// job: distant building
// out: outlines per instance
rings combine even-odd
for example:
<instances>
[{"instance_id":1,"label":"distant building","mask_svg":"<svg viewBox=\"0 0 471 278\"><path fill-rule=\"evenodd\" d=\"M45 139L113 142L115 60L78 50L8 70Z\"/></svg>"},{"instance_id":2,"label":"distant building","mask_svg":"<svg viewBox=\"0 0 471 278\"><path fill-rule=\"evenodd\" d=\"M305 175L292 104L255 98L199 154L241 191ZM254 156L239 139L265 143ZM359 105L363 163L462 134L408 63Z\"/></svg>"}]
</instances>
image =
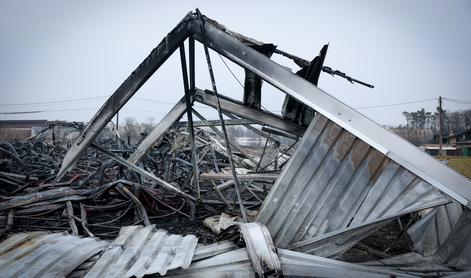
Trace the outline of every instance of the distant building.
<instances>
[{"instance_id":1,"label":"distant building","mask_svg":"<svg viewBox=\"0 0 471 278\"><path fill-rule=\"evenodd\" d=\"M76 133L71 135L72 137L76 136L78 131L76 127L79 125L83 125L83 123L79 122L54 121L40 120L5 120L0 122L0 142L3 141L11 142L17 140L28 138L32 136L36 136L41 131L48 127L53 127L46 132L47 137L54 140L67 136L72 133ZM54 135L52 133L52 129L53 131Z\"/></svg>"},{"instance_id":2,"label":"distant building","mask_svg":"<svg viewBox=\"0 0 471 278\"><path fill-rule=\"evenodd\" d=\"M0 122L0 141L12 141L27 138L36 135L40 131L48 126L48 120L4 120Z\"/></svg>"},{"instance_id":3,"label":"distant building","mask_svg":"<svg viewBox=\"0 0 471 278\"><path fill-rule=\"evenodd\" d=\"M446 155L457 156L471 156L471 129L456 132L452 130L447 134L442 135L442 149ZM439 145L439 135L434 135L434 144L426 144L421 147L425 149L425 151L432 155L438 155Z\"/></svg>"},{"instance_id":4,"label":"distant building","mask_svg":"<svg viewBox=\"0 0 471 278\"><path fill-rule=\"evenodd\" d=\"M425 144L420 147L422 149L429 154L433 156L438 156L440 147L439 144ZM443 155L448 156L456 156L457 154L457 148L449 145L442 145L442 151Z\"/></svg>"}]
</instances>

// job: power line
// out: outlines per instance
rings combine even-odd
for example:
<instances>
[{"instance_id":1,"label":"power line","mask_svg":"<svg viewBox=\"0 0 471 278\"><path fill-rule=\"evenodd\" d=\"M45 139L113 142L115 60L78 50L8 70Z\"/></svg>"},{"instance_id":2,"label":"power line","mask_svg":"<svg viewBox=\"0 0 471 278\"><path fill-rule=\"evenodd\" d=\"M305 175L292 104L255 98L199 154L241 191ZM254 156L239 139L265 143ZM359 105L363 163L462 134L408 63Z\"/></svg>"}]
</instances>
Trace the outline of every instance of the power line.
<instances>
[{"instance_id":1,"label":"power line","mask_svg":"<svg viewBox=\"0 0 471 278\"><path fill-rule=\"evenodd\" d=\"M25 114L32 114L46 112L44 111L37 110L35 111L24 111L8 112L0 112L0 114L4 115L8 115Z\"/></svg>"},{"instance_id":2,"label":"power line","mask_svg":"<svg viewBox=\"0 0 471 278\"><path fill-rule=\"evenodd\" d=\"M471 104L471 101L456 99L444 97L442 98L444 99L451 102L463 104Z\"/></svg>"},{"instance_id":3,"label":"power line","mask_svg":"<svg viewBox=\"0 0 471 278\"><path fill-rule=\"evenodd\" d=\"M437 101L437 98L432 98L430 99L425 99L421 100L413 101L398 103L381 105L371 106L358 107L354 109L368 109L377 108L388 107L405 105L410 104L426 102L431 101Z\"/></svg>"},{"instance_id":4,"label":"power line","mask_svg":"<svg viewBox=\"0 0 471 278\"><path fill-rule=\"evenodd\" d=\"M18 103L0 104L0 106L20 106L29 105L48 104L59 103L74 102L78 101L91 100L100 99L105 97L109 97L109 95L104 95L102 96L92 97L86 98L82 98L63 100L48 101L38 102Z\"/></svg>"},{"instance_id":5,"label":"power line","mask_svg":"<svg viewBox=\"0 0 471 278\"><path fill-rule=\"evenodd\" d=\"M164 104L175 105L175 103L171 102L161 101L147 98L135 97L134 98L134 99L143 101L147 101L152 102Z\"/></svg>"},{"instance_id":6,"label":"power line","mask_svg":"<svg viewBox=\"0 0 471 278\"><path fill-rule=\"evenodd\" d=\"M244 85L241 82L233 72L227 64L221 55L218 53L219 56L222 61L226 67L232 75L243 89L244 89Z\"/></svg>"},{"instance_id":7,"label":"power line","mask_svg":"<svg viewBox=\"0 0 471 278\"><path fill-rule=\"evenodd\" d=\"M238 83L243 89L245 89L244 85L242 83L233 72L231 69L220 54L218 53L219 56L222 61L228 70ZM268 112L276 113L277 112L282 112L279 110L270 110L266 108L261 104L260 104L262 108Z\"/></svg>"}]
</instances>

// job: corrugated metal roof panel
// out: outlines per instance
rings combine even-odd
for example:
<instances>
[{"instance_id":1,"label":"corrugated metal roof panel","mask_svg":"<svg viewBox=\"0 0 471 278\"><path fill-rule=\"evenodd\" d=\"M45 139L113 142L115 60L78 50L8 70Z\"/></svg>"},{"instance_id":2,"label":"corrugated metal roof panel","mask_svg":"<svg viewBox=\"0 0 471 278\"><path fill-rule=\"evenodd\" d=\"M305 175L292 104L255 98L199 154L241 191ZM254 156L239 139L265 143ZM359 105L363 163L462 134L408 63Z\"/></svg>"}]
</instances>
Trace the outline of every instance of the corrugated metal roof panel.
<instances>
[{"instance_id":1,"label":"corrugated metal roof panel","mask_svg":"<svg viewBox=\"0 0 471 278\"><path fill-rule=\"evenodd\" d=\"M221 254L196 262L192 263L188 269L173 271L169 272L167 276L170 277L200 277L204 278L209 277L256 277L254 270L253 270L250 258L246 249L242 248Z\"/></svg>"},{"instance_id":2,"label":"corrugated metal roof panel","mask_svg":"<svg viewBox=\"0 0 471 278\"><path fill-rule=\"evenodd\" d=\"M275 276L281 274L281 265L274 245L270 234L265 225L255 222L249 223L233 222L233 225L225 230L220 235L221 238L232 238L233 240L237 240L237 236L234 239L234 235L239 234L239 241L242 237L245 243L253 268L259 277L263 277L269 274Z\"/></svg>"},{"instance_id":3,"label":"corrugated metal roof panel","mask_svg":"<svg viewBox=\"0 0 471 278\"><path fill-rule=\"evenodd\" d=\"M294 243L314 238L327 233L358 225L381 218L398 215L402 212L436 206L450 201L435 188L336 124L320 114L316 114L315 118L307 130L295 154L280 175L263 204L256 221L266 224L272 235L276 246L284 248Z\"/></svg>"},{"instance_id":4,"label":"corrugated metal roof panel","mask_svg":"<svg viewBox=\"0 0 471 278\"><path fill-rule=\"evenodd\" d=\"M233 242L227 241L223 241L221 242L217 242L213 244L207 245L199 245L197 246L192 259L193 262L208 258L213 256L231 251L237 249L237 247Z\"/></svg>"},{"instance_id":5,"label":"corrugated metal roof panel","mask_svg":"<svg viewBox=\"0 0 471 278\"><path fill-rule=\"evenodd\" d=\"M267 58L262 54L244 44L235 37L231 37L227 30L217 25L205 24L204 41L213 49L229 59L256 74L266 81L292 97L315 110L365 142L369 145L434 186L464 205L471 208L471 181L462 175L431 157L404 139L369 119L360 113L317 87L308 81L286 69L286 68ZM201 33L196 30L193 36L198 40L203 41Z\"/></svg>"},{"instance_id":6,"label":"corrugated metal roof panel","mask_svg":"<svg viewBox=\"0 0 471 278\"><path fill-rule=\"evenodd\" d=\"M132 277L130 276L142 277L145 275L158 273L164 276L168 270L180 268L188 268L192 260L198 239L193 235L187 235L185 236L169 234L163 230L155 230L155 225L145 227L139 226L130 226L122 228L119 235L109 246L97 262L86 276L87 278L94 277Z\"/></svg>"},{"instance_id":7,"label":"corrugated metal roof panel","mask_svg":"<svg viewBox=\"0 0 471 278\"><path fill-rule=\"evenodd\" d=\"M50 234L38 232L17 234L7 239L0 244L0 272L2 277L65 277L70 273L79 265L90 257L104 249L107 243L93 238L82 238L62 233L56 233Z\"/></svg>"},{"instance_id":8,"label":"corrugated metal roof panel","mask_svg":"<svg viewBox=\"0 0 471 278\"><path fill-rule=\"evenodd\" d=\"M467 209L464 209L460 217L454 226L450 234L444 242L438 252L434 257L437 262L456 269L463 270L471 270L471 242L470 238L471 230L471 210Z\"/></svg>"},{"instance_id":9,"label":"corrugated metal roof panel","mask_svg":"<svg viewBox=\"0 0 471 278\"><path fill-rule=\"evenodd\" d=\"M449 204L437 207L433 209L426 215L407 230L407 232L413 242L415 251L424 256L429 256L434 255L449 236L458 220L463 212L461 204L454 202Z\"/></svg>"},{"instance_id":10,"label":"corrugated metal roof panel","mask_svg":"<svg viewBox=\"0 0 471 278\"><path fill-rule=\"evenodd\" d=\"M395 269L390 269L383 267L366 266L358 264L345 262L321 257L283 249L278 249L279 256L282 266L283 274L288 277L360 277L364 278L369 277L419 277L415 275Z\"/></svg>"},{"instance_id":11,"label":"corrugated metal roof panel","mask_svg":"<svg viewBox=\"0 0 471 278\"><path fill-rule=\"evenodd\" d=\"M278 254L281 263L281 267L284 277L377 277L418 277L401 271L378 267L367 266L339 261L282 249L278 249ZM173 271L168 273L168 277L256 277L255 273L250 262L249 255L246 248L231 251L191 264L190 269Z\"/></svg>"}]
</instances>

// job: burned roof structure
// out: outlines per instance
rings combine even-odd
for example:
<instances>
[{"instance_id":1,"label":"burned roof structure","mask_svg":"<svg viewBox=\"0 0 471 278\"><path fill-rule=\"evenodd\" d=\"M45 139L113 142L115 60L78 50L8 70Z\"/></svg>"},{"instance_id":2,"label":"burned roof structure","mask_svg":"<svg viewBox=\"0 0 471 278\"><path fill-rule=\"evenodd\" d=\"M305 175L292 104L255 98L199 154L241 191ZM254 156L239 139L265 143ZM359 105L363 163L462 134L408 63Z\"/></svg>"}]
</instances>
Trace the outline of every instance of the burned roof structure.
<instances>
[{"instance_id":1,"label":"burned roof structure","mask_svg":"<svg viewBox=\"0 0 471 278\"><path fill-rule=\"evenodd\" d=\"M234 32L197 11L186 15L110 97L66 150L60 149L60 154L46 162L53 169L48 172L40 168L26 167L24 161L39 152L20 154L12 144L0 145L0 153L12 158L11 169L17 164L46 177L42 183L28 174L1 172L0 177L13 188L0 204L0 212L5 223L2 233L13 231L14 217L63 210L67 219L55 229L70 229L73 235L32 232L17 234L0 243L0 257L8 260L0 261L0 268L15 276L30 265L40 270L37 275L53 272L59 276L84 277L141 277L145 275L194 276L294 276L411 277L429 275L450 275L459 270L471 270L471 244L469 239L471 198L471 181L319 88L317 82L321 72L338 75L368 87L372 86L323 65L328 47L324 46L319 55L310 62L278 49L275 45L261 42ZM180 53L184 88L182 97L153 130L135 146L115 149L97 142L100 134L115 115L176 50ZM222 231L211 245L197 244L196 235L175 235L156 228L150 220L181 215L192 221L229 211L236 216L232 219L222 217L210 224L218 226L213 231ZM396 221L400 228L397 239L409 236L409 250L400 254L387 254L391 246L382 251L371 251L382 260L350 260L345 256L367 238ZM244 100L236 100L223 95L218 90L209 53L210 49L245 69ZM244 148L227 135L226 125L243 125L266 140L262 154ZM281 117L261 108L262 82L267 82L286 94ZM198 41L203 45L212 88L197 88L195 80L195 45ZM132 207L135 215L114 241L107 242L94 238L94 228L103 228L125 217ZM124 210L111 219L90 223L87 213L94 210L109 211L117 208ZM194 107L195 102L218 110L219 121L206 120ZM279 53L291 59L302 68L295 73L270 59ZM293 145L274 144L282 153L267 154L268 141L276 141L271 134L293 139ZM74 260L62 260L61 243L67 242L68 250L78 248L83 256ZM80 162L83 157L95 158L98 166ZM162 153L170 153L174 171L170 171L169 162ZM75 171L78 166L92 169L86 174ZM402 226L402 217L409 217L409 224ZM80 211L80 217L74 216L74 204ZM48 259L42 259L39 254L54 254ZM188 40L188 66L185 48ZM150 156L156 149L159 158ZM187 122L179 122L186 113ZM148 216L149 207L156 216ZM146 165L148 156L153 166ZM253 124L264 126L260 131ZM264 171L269 165L274 171ZM89 237L78 238L79 233ZM114 166L112 174L106 172ZM142 223L145 227L131 224Z\"/></svg>"}]
</instances>

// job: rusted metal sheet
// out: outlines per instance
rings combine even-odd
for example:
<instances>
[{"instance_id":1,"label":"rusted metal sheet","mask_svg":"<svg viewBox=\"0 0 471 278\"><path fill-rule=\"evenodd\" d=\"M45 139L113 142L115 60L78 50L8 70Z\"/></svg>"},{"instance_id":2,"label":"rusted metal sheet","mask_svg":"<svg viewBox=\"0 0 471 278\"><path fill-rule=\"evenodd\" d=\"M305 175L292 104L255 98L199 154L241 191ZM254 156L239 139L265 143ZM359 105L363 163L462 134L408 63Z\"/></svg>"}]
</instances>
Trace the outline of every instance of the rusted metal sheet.
<instances>
[{"instance_id":1,"label":"rusted metal sheet","mask_svg":"<svg viewBox=\"0 0 471 278\"><path fill-rule=\"evenodd\" d=\"M456 202L452 202L452 203L440 206L433 209L420 220L408 229L407 232L413 243L414 247L414 251L424 256L432 256L437 252L452 232L459 219L463 212L462 205Z\"/></svg>"},{"instance_id":2,"label":"rusted metal sheet","mask_svg":"<svg viewBox=\"0 0 471 278\"><path fill-rule=\"evenodd\" d=\"M155 226L151 225L146 227L138 226L128 226L121 229L120 234L107 248L104 253L85 277L89 278L94 277L142 277L149 274L156 274L165 275L168 270L180 268L186 269L190 265L198 240L195 235L187 235L185 236L169 234L165 231L161 230L155 230Z\"/></svg>"},{"instance_id":3,"label":"rusted metal sheet","mask_svg":"<svg viewBox=\"0 0 471 278\"><path fill-rule=\"evenodd\" d=\"M17 234L7 239L0 244L0 277L65 277L70 273L78 266L92 256L104 249L107 243L93 238L82 238L69 235L65 233L55 233L51 234L40 232L30 232Z\"/></svg>"},{"instance_id":4,"label":"rusted metal sheet","mask_svg":"<svg viewBox=\"0 0 471 278\"><path fill-rule=\"evenodd\" d=\"M373 222L377 219L399 215L406 211L409 212L446 203L450 201L435 188L330 120L317 113L295 153L280 175L259 211L256 221L266 224L272 235L277 246L284 248L295 243L315 238L328 233Z\"/></svg>"}]
</instances>

